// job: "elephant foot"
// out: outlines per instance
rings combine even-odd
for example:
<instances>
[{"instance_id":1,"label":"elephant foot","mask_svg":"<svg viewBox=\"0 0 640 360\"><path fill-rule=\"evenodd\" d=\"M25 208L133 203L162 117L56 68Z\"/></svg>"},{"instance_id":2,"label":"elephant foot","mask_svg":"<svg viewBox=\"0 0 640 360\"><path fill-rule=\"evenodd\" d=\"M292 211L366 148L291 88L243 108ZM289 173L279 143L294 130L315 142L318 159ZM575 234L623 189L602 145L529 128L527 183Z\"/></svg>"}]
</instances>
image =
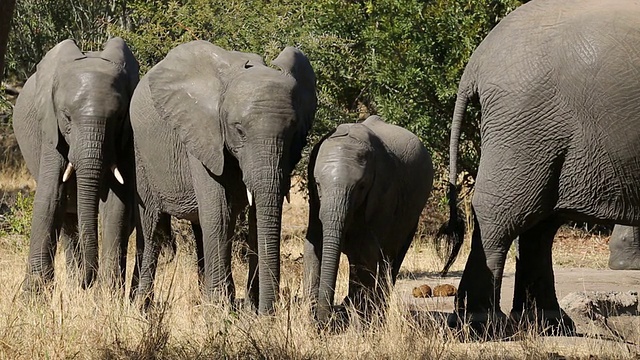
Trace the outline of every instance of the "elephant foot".
<instances>
[{"instance_id":1,"label":"elephant foot","mask_svg":"<svg viewBox=\"0 0 640 360\"><path fill-rule=\"evenodd\" d=\"M640 270L640 232L638 228L627 226L616 225L609 241L610 256L608 264L610 269L615 270Z\"/></svg>"},{"instance_id":2,"label":"elephant foot","mask_svg":"<svg viewBox=\"0 0 640 360\"><path fill-rule=\"evenodd\" d=\"M528 330L532 329L541 335L554 336L576 336L576 330L574 322L562 309L558 310L552 310L534 309L522 311L512 310L509 317L509 322L515 331Z\"/></svg>"},{"instance_id":3,"label":"elephant foot","mask_svg":"<svg viewBox=\"0 0 640 360\"><path fill-rule=\"evenodd\" d=\"M323 319L317 319L318 330L332 334L338 334L343 332L350 325L352 318L351 314L346 306L342 305L338 305L332 307L331 313Z\"/></svg>"},{"instance_id":4,"label":"elephant foot","mask_svg":"<svg viewBox=\"0 0 640 360\"><path fill-rule=\"evenodd\" d=\"M471 335L478 338L493 338L505 336L507 321L507 317L503 312L499 310L491 312L468 312L461 310L455 311L447 317L447 326L454 329L462 329L466 325L471 332Z\"/></svg>"},{"instance_id":5,"label":"elephant foot","mask_svg":"<svg viewBox=\"0 0 640 360\"><path fill-rule=\"evenodd\" d=\"M618 253L616 254L612 251L610 254L608 265L610 269L615 270L640 270L640 252L634 253Z\"/></svg>"},{"instance_id":6,"label":"elephant foot","mask_svg":"<svg viewBox=\"0 0 640 360\"><path fill-rule=\"evenodd\" d=\"M22 303L31 305L44 304L48 304L52 298L53 290L53 281L44 281L40 276L27 275L23 283L22 290L17 296Z\"/></svg>"},{"instance_id":7,"label":"elephant foot","mask_svg":"<svg viewBox=\"0 0 640 360\"><path fill-rule=\"evenodd\" d=\"M25 294L38 295L50 293L53 289L53 276L43 276L39 274L27 274L23 282L22 289Z\"/></svg>"}]
</instances>

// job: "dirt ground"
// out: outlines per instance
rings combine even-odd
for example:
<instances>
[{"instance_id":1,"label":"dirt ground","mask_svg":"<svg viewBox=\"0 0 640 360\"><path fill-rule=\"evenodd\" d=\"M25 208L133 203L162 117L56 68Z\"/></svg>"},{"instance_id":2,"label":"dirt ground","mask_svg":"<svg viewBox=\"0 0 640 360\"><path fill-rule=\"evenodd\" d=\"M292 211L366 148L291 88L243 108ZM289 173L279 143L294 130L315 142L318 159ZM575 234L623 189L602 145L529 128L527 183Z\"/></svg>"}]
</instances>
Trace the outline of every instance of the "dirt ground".
<instances>
[{"instance_id":1,"label":"dirt ground","mask_svg":"<svg viewBox=\"0 0 640 360\"><path fill-rule=\"evenodd\" d=\"M589 291L616 291L625 292L630 290L640 292L640 271L581 268L567 268L554 266L556 292L559 300L572 292ZM441 284L451 284L457 287L460 280L461 272L456 272L442 279L436 274L425 274L413 279L400 279L396 285L396 290L406 302L412 306L437 311L451 312L453 308L453 297L435 298L413 298L412 289L418 285L426 284L432 287ZM515 272L509 272L504 274L501 295L501 308L506 314L510 311L514 288Z\"/></svg>"}]
</instances>

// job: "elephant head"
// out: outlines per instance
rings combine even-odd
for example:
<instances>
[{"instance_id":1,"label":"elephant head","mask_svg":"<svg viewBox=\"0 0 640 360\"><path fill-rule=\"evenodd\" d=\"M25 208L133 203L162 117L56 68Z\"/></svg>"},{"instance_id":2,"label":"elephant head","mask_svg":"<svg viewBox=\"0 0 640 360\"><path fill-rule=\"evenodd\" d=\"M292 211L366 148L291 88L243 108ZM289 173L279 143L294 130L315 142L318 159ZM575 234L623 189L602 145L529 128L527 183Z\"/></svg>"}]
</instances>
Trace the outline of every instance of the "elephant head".
<instances>
[{"instance_id":1,"label":"elephant head","mask_svg":"<svg viewBox=\"0 0 640 360\"><path fill-rule=\"evenodd\" d=\"M370 196L376 184L376 174L388 172L390 168L384 158L384 146L378 137L363 124L342 124L335 131L319 143L312 152L309 170L310 212L315 213L322 225L322 250L318 294L311 295L317 300L316 309L316 317L321 322L326 322L331 312L335 291L336 281L341 249L351 224L356 223L361 224L374 214L370 213L377 208L375 196ZM359 216L366 219L358 219Z\"/></svg>"},{"instance_id":2,"label":"elephant head","mask_svg":"<svg viewBox=\"0 0 640 360\"><path fill-rule=\"evenodd\" d=\"M120 183L125 182L117 168L127 145L131 143L130 125L128 121L128 108L130 99L139 79L138 63L122 38L111 38L104 46L103 51L83 53L73 40L65 40L49 51L37 66L35 102L42 127L42 142L61 154L67 163L62 179L64 183L75 173L77 184L77 206L80 242L83 253L83 268L85 272L83 286L89 286L95 278L98 263L97 214L100 194L107 194L102 188L106 177L114 177ZM34 239L44 238L43 234L31 234Z\"/></svg>"},{"instance_id":3,"label":"elephant head","mask_svg":"<svg viewBox=\"0 0 640 360\"><path fill-rule=\"evenodd\" d=\"M195 41L175 47L148 75L150 94L155 107L161 117L172 124L188 153L200 161L214 177L222 175L226 167L237 163L242 171L242 179L246 187L249 204L256 207L259 259L259 312L269 312L273 305L279 284L279 254L282 202L290 186L290 174L301 156L316 110L315 75L307 58L296 48L286 47L273 62L280 70L266 66L258 55L227 51L206 41Z\"/></svg>"}]
</instances>

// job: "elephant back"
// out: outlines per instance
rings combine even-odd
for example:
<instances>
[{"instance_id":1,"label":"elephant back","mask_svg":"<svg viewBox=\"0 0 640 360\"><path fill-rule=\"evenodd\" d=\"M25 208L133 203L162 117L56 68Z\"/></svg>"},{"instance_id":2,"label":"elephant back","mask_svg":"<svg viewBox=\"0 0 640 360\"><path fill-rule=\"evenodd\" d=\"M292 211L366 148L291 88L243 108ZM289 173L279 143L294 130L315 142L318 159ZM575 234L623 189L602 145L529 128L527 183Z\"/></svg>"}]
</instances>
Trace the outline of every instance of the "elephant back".
<instances>
[{"instance_id":1,"label":"elephant back","mask_svg":"<svg viewBox=\"0 0 640 360\"><path fill-rule=\"evenodd\" d=\"M366 119L362 124L366 126L380 139L387 149L404 163L411 163L416 162L431 163L431 159L428 151L417 136L403 127L387 123L380 116L374 115Z\"/></svg>"}]
</instances>

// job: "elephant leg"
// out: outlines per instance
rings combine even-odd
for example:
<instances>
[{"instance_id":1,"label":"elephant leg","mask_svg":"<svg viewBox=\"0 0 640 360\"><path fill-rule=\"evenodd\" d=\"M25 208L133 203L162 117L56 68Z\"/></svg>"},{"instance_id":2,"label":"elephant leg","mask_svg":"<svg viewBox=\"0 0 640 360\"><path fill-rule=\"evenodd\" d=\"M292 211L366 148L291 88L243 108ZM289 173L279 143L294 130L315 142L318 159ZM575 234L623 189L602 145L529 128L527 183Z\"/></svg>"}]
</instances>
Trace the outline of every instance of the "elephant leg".
<instances>
[{"instance_id":1,"label":"elephant leg","mask_svg":"<svg viewBox=\"0 0 640 360\"><path fill-rule=\"evenodd\" d=\"M304 286L304 294L306 298L310 300L313 305L317 302L319 290L322 255L322 240L323 242L322 226L318 214L317 199L315 203L311 202L310 207L310 215L306 238L304 245L304 274L303 278Z\"/></svg>"},{"instance_id":2,"label":"elephant leg","mask_svg":"<svg viewBox=\"0 0 640 360\"><path fill-rule=\"evenodd\" d=\"M232 224L231 213L228 203L225 189L209 172L200 161L189 155L191 171L194 183L194 189L198 205L198 216L203 235L203 251L205 266L205 292L212 300L227 299L231 305L235 302L235 287L232 276L231 265L231 254L232 246L229 228Z\"/></svg>"},{"instance_id":3,"label":"elephant leg","mask_svg":"<svg viewBox=\"0 0 640 360\"><path fill-rule=\"evenodd\" d=\"M488 325L501 323L506 317L500 309L500 294L505 261L512 239L511 233L507 231L507 227L483 219L479 219L474 208L474 227L471 244L471 250L464 269L455 300L455 310L448 320L448 326L457 327L461 318L481 327Z\"/></svg>"},{"instance_id":4,"label":"elephant leg","mask_svg":"<svg viewBox=\"0 0 640 360\"><path fill-rule=\"evenodd\" d=\"M135 214L134 219L135 219L136 237L136 246L134 266L132 274L130 290L130 300L133 301L135 297L139 290L140 278L140 269L142 265L143 258L144 252L144 236L141 230L142 226L139 213L138 206L135 206L134 209Z\"/></svg>"},{"instance_id":5,"label":"elephant leg","mask_svg":"<svg viewBox=\"0 0 640 360\"><path fill-rule=\"evenodd\" d=\"M257 234L256 211L255 205L249 207L249 217L248 222L249 226L248 243L248 251L247 255L249 267L245 303L246 306L253 311L258 311L259 292L258 259Z\"/></svg>"},{"instance_id":6,"label":"elephant leg","mask_svg":"<svg viewBox=\"0 0 640 360\"><path fill-rule=\"evenodd\" d=\"M377 263L376 261L360 262L357 261L353 262L349 259L350 266L349 287L347 303L352 305L358 313L368 319L374 309L372 305L374 304L374 293L376 286L376 271Z\"/></svg>"},{"instance_id":7,"label":"elephant leg","mask_svg":"<svg viewBox=\"0 0 640 360\"><path fill-rule=\"evenodd\" d=\"M80 266L82 259L82 255L80 247L78 229L78 219L76 213L65 213L64 215L60 237L65 251L67 272L70 278L74 281L80 281Z\"/></svg>"},{"instance_id":8,"label":"elephant leg","mask_svg":"<svg viewBox=\"0 0 640 360\"><path fill-rule=\"evenodd\" d=\"M381 310L386 307L386 300L390 294L393 286L392 282L393 276L392 271L393 273L394 264L393 260L388 257L383 256L378 265L378 272L376 280L376 284L375 301L376 305L380 307Z\"/></svg>"},{"instance_id":9,"label":"elephant leg","mask_svg":"<svg viewBox=\"0 0 640 360\"><path fill-rule=\"evenodd\" d=\"M46 285L50 284L54 277L54 268L53 264L58 238L63 221L62 217L64 209L64 184L60 181L65 164L64 160L55 149L48 149L43 145L39 174L38 185L34 200L27 271L23 286L23 290L28 293L38 293L45 289Z\"/></svg>"},{"instance_id":10,"label":"elephant leg","mask_svg":"<svg viewBox=\"0 0 640 360\"><path fill-rule=\"evenodd\" d=\"M107 201L101 203L102 231L102 257L101 278L113 289L123 293L124 289L126 273L126 263L129 238L133 230L133 219L131 206L127 205L126 195L128 195L122 187L118 187L114 189L115 185L108 189Z\"/></svg>"},{"instance_id":11,"label":"elephant leg","mask_svg":"<svg viewBox=\"0 0 640 360\"><path fill-rule=\"evenodd\" d=\"M418 227L418 220L411 231L404 240L404 244L400 250L397 254L395 259L393 259L393 265L391 269L391 284L395 285L400 268L409 249L411 245L416 232Z\"/></svg>"},{"instance_id":12,"label":"elephant leg","mask_svg":"<svg viewBox=\"0 0 640 360\"><path fill-rule=\"evenodd\" d=\"M159 226L161 221L165 221L168 217L170 221L169 215L152 212L148 207L144 210L141 205L138 210L140 215L139 224L136 230L144 238L144 248L142 254L142 259L139 272L139 284L132 297L141 304L144 308L148 308L153 300L153 291L154 283L161 246L163 240L159 237L166 236L171 236L163 231L163 226Z\"/></svg>"},{"instance_id":13,"label":"elephant leg","mask_svg":"<svg viewBox=\"0 0 640 360\"><path fill-rule=\"evenodd\" d=\"M614 228L609 242L610 256L608 264L610 269L615 270L640 270L640 228L620 225L616 225Z\"/></svg>"},{"instance_id":14,"label":"elephant leg","mask_svg":"<svg viewBox=\"0 0 640 360\"><path fill-rule=\"evenodd\" d=\"M552 216L540 222L520 235L518 241L513 305L510 316L514 320L519 322L522 317L539 322L543 329L550 329L554 332L561 324L564 332L571 332L574 324L562 311L557 300L555 289L552 258L552 246L554 237L562 222L561 220Z\"/></svg>"},{"instance_id":15,"label":"elephant leg","mask_svg":"<svg viewBox=\"0 0 640 360\"><path fill-rule=\"evenodd\" d=\"M192 221L191 225L195 240L196 246L196 252L198 272L198 283L200 291L204 291L205 262L204 258L203 241L203 235L201 225Z\"/></svg>"}]
</instances>

